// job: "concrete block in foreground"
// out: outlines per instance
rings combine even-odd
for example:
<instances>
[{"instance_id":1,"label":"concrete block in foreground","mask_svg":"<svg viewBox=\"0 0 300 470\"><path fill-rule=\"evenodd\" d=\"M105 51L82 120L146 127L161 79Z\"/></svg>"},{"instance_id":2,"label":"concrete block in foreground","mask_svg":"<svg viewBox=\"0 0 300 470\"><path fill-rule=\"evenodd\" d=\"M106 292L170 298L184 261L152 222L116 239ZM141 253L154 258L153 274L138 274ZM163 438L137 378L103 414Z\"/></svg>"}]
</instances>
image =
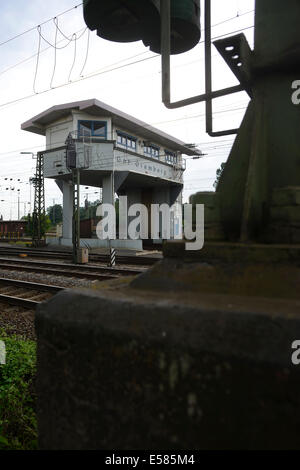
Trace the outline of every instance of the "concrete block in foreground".
<instances>
[{"instance_id":1,"label":"concrete block in foreground","mask_svg":"<svg viewBox=\"0 0 300 470\"><path fill-rule=\"evenodd\" d=\"M300 367L291 364L292 342L300 337L300 323L296 310L290 309L288 315L282 314L280 300L272 310L267 308L267 299L244 303L242 298L218 295L203 295L195 302L182 293L172 300L163 298L161 293L138 293L126 288L126 292L64 291L39 307L36 316L36 328L38 340L38 417L40 449L268 449L299 448L300 410Z\"/></svg>"}]
</instances>

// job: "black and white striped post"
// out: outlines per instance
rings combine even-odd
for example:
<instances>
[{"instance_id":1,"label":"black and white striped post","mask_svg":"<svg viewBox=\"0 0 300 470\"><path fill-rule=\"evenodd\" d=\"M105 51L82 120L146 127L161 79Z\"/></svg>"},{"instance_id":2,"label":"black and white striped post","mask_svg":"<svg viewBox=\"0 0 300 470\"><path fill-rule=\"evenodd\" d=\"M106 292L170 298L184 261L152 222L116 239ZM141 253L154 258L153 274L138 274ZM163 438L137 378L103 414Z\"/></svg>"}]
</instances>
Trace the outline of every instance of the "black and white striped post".
<instances>
[{"instance_id":1,"label":"black and white striped post","mask_svg":"<svg viewBox=\"0 0 300 470\"><path fill-rule=\"evenodd\" d=\"M115 249L111 247L110 249L110 253L109 266L111 267L115 266L116 262L116 253Z\"/></svg>"}]
</instances>

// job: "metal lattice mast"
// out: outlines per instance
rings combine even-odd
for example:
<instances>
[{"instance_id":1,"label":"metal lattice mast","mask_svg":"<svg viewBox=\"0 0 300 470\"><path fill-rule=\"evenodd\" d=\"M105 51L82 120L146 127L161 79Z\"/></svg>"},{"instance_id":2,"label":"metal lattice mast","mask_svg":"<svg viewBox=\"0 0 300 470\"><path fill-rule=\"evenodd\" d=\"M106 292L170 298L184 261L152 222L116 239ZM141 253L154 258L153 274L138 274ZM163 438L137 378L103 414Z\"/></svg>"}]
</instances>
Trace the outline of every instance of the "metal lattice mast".
<instances>
[{"instance_id":1,"label":"metal lattice mast","mask_svg":"<svg viewBox=\"0 0 300 470\"><path fill-rule=\"evenodd\" d=\"M67 168L71 171L72 175L72 195L73 205L72 228L73 259L76 264L78 261L78 256L80 245L80 169L77 160L77 150L75 141L70 132L66 140L66 164Z\"/></svg>"},{"instance_id":2,"label":"metal lattice mast","mask_svg":"<svg viewBox=\"0 0 300 470\"><path fill-rule=\"evenodd\" d=\"M42 234L42 223L45 219L45 204L44 181L44 155L42 152L38 152L37 154L36 173L33 181L35 193L34 194L34 203L33 220L33 224L32 239L33 245L37 246L40 244L44 234Z\"/></svg>"},{"instance_id":3,"label":"metal lattice mast","mask_svg":"<svg viewBox=\"0 0 300 470\"><path fill-rule=\"evenodd\" d=\"M80 246L80 172L79 168L72 169L73 196L73 228L72 232L73 254L73 262L77 262L78 257L78 253Z\"/></svg>"}]
</instances>

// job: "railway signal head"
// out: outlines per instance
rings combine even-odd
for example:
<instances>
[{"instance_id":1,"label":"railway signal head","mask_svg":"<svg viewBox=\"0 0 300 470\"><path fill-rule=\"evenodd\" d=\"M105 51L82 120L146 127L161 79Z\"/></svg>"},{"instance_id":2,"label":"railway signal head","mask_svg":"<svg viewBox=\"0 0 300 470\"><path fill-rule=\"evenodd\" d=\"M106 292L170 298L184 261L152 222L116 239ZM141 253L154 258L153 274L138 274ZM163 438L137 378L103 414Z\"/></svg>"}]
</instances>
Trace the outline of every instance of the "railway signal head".
<instances>
[{"instance_id":1,"label":"railway signal head","mask_svg":"<svg viewBox=\"0 0 300 470\"><path fill-rule=\"evenodd\" d=\"M160 41L161 21L160 0L84 0L83 5L84 19L90 30L97 30L98 36L111 41L122 42L129 42L141 40L154 52L161 53ZM171 0L170 8L171 20L171 53L174 54L185 52L193 48L199 41L201 36L200 21L200 0Z\"/></svg>"}]
</instances>

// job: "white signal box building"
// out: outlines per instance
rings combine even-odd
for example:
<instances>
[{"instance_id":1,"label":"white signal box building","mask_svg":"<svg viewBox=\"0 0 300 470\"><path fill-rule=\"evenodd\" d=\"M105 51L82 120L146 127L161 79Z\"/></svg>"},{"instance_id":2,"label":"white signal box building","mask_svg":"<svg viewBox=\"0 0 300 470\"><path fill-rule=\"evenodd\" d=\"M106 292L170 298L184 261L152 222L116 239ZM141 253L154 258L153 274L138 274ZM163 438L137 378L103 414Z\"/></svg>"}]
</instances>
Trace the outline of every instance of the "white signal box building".
<instances>
[{"instance_id":1,"label":"white signal box building","mask_svg":"<svg viewBox=\"0 0 300 470\"><path fill-rule=\"evenodd\" d=\"M72 163L80 168L80 184L102 188L102 203L109 203L113 202L113 190L118 195L128 195L128 206L135 203L144 203L150 212L150 205L166 203L173 207L171 234L176 234L181 212L184 164L183 154L190 155L201 155L201 152L187 146L181 141L123 112L95 99L91 99L54 106L22 124L21 129L46 136L46 149L44 153L44 176L55 180L63 193L63 234L60 243L64 245L72 245L72 174L69 160L67 163L67 139L72 137L76 150L76 161ZM111 244L116 247L130 247L142 250L142 240L117 240ZM107 246L107 241L95 238L82 241L91 246Z\"/></svg>"}]
</instances>

